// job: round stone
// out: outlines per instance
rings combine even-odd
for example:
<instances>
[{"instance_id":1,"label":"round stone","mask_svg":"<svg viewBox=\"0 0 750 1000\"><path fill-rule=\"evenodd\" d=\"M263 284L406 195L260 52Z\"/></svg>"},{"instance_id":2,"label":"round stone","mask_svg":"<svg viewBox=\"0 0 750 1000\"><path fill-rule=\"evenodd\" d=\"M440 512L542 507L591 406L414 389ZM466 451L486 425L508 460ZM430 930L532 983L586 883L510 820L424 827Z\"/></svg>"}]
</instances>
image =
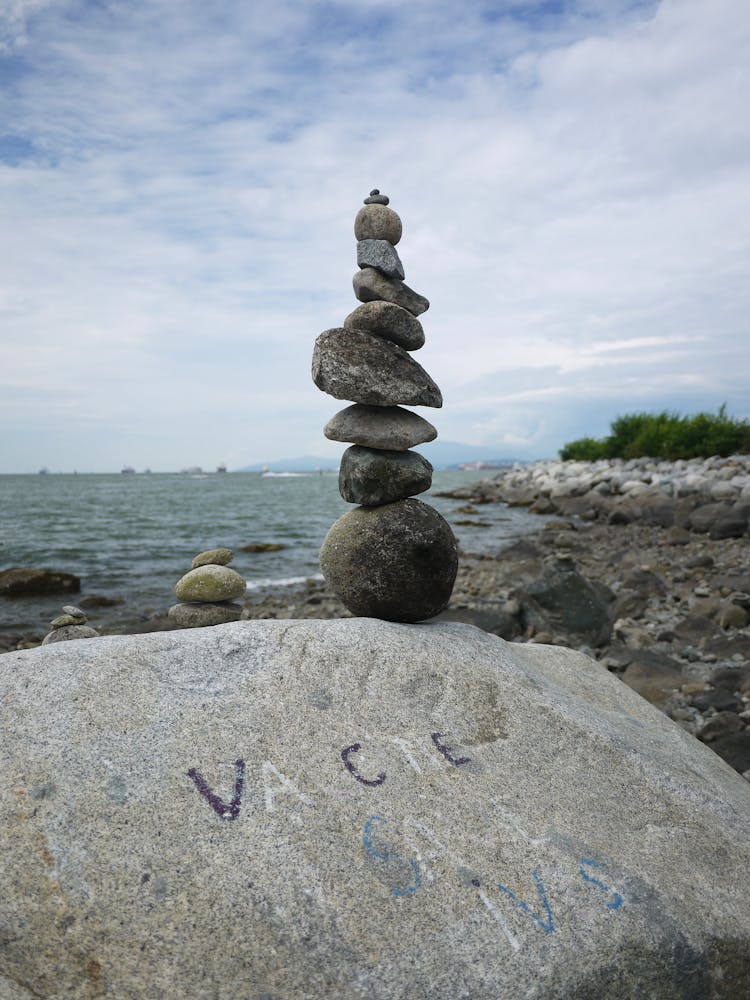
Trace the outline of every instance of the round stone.
<instances>
[{"instance_id":1,"label":"round stone","mask_svg":"<svg viewBox=\"0 0 750 1000\"><path fill-rule=\"evenodd\" d=\"M240 620L242 609L241 605L229 602L221 603L184 603L173 605L168 612L168 616L179 628L187 628L212 626Z\"/></svg>"},{"instance_id":2,"label":"round stone","mask_svg":"<svg viewBox=\"0 0 750 1000\"><path fill-rule=\"evenodd\" d=\"M390 302L376 300L361 304L347 316L343 322L344 329L363 329L392 342L408 351L416 351L424 345L425 335L420 321L405 308Z\"/></svg>"},{"instance_id":3,"label":"round stone","mask_svg":"<svg viewBox=\"0 0 750 1000\"><path fill-rule=\"evenodd\" d=\"M325 538L320 555L321 568L328 583L353 615L403 622L421 621L435 616L448 604L457 572L458 556L456 540L448 523L430 506L416 499L405 499L394 503L376 507L360 507L345 514L334 523Z\"/></svg>"},{"instance_id":4,"label":"round stone","mask_svg":"<svg viewBox=\"0 0 750 1000\"><path fill-rule=\"evenodd\" d=\"M402 233L402 223L400 218L394 210L382 204L367 204L357 212L354 225L355 236L358 241L370 239L385 240L395 246L400 241Z\"/></svg>"},{"instance_id":5,"label":"round stone","mask_svg":"<svg viewBox=\"0 0 750 1000\"><path fill-rule=\"evenodd\" d=\"M207 550L196 555L192 562L191 566L194 569L204 565L226 565L233 560L233 554L231 550L227 548L215 548L217 549Z\"/></svg>"},{"instance_id":6,"label":"round stone","mask_svg":"<svg viewBox=\"0 0 750 1000\"><path fill-rule=\"evenodd\" d=\"M82 639L95 637L99 637L99 632L88 625L72 624L56 628L45 636L42 641L42 645L63 641Z\"/></svg>"},{"instance_id":7,"label":"round stone","mask_svg":"<svg viewBox=\"0 0 750 1000\"><path fill-rule=\"evenodd\" d=\"M342 498L347 502L370 506L383 505L421 493L431 487L433 467L423 456L413 451L377 450L359 446L352 446L345 451L342 457L339 473L339 488Z\"/></svg>"},{"instance_id":8,"label":"round stone","mask_svg":"<svg viewBox=\"0 0 750 1000\"><path fill-rule=\"evenodd\" d=\"M246 588L246 582L242 576L233 570L225 566L210 564L192 569L181 578L174 587L174 592L179 600L189 602L205 602L228 601L244 595Z\"/></svg>"},{"instance_id":9,"label":"round stone","mask_svg":"<svg viewBox=\"0 0 750 1000\"><path fill-rule=\"evenodd\" d=\"M373 405L355 404L336 413L326 425L323 431L327 439L357 444L370 448L401 451L422 443L434 440L437 436L437 429L422 417L412 411L395 406L386 407Z\"/></svg>"}]
</instances>

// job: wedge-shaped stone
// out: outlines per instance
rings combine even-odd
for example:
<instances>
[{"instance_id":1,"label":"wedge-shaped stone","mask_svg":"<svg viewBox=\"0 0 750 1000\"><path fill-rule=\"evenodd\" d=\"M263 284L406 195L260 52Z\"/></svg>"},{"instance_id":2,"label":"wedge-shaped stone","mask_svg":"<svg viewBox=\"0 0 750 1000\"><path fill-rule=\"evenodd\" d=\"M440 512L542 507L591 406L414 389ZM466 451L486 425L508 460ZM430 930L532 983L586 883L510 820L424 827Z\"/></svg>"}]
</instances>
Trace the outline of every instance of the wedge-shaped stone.
<instances>
[{"instance_id":1,"label":"wedge-shaped stone","mask_svg":"<svg viewBox=\"0 0 750 1000\"><path fill-rule=\"evenodd\" d=\"M336 398L378 406L391 406L400 404L429 406L438 408L442 406L442 396L438 387L423 368L404 350L391 342L365 331L334 328L323 333L317 338L313 354L312 369L313 380L320 389Z\"/></svg>"},{"instance_id":2,"label":"wedge-shaped stone","mask_svg":"<svg viewBox=\"0 0 750 1000\"><path fill-rule=\"evenodd\" d=\"M372 267L364 267L353 277L353 286L356 297L363 302L378 300L392 302L406 309L415 316L422 314L429 308L429 301L410 288L401 281L387 277Z\"/></svg>"},{"instance_id":3,"label":"wedge-shaped stone","mask_svg":"<svg viewBox=\"0 0 750 1000\"><path fill-rule=\"evenodd\" d=\"M416 413L399 407L384 407L355 404L336 413L324 428L324 434L330 440L349 442L371 448L401 451L422 443L434 440L437 436L437 430L433 425Z\"/></svg>"},{"instance_id":4,"label":"wedge-shaped stone","mask_svg":"<svg viewBox=\"0 0 750 1000\"><path fill-rule=\"evenodd\" d=\"M363 329L389 340L408 351L419 350L425 343L425 333L418 319L402 307L390 302L380 301L370 301L362 304L346 317L343 323L344 329Z\"/></svg>"},{"instance_id":5,"label":"wedge-shaped stone","mask_svg":"<svg viewBox=\"0 0 750 1000\"><path fill-rule=\"evenodd\" d=\"M344 451L339 472L339 489L344 500L365 506L374 506L386 504L422 493L431 486L433 469L430 463L417 452L373 449L355 445Z\"/></svg>"},{"instance_id":6,"label":"wedge-shaped stone","mask_svg":"<svg viewBox=\"0 0 750 1000\"><path fill-rule=\"evenodd\" d=\"M369 267L375 268L388 277L403 280L405 276L404 270L398 254L394 247L386 240L369 239L360 241L357 245L357 263L360 268Z\"/></svg>"}]
</instances>

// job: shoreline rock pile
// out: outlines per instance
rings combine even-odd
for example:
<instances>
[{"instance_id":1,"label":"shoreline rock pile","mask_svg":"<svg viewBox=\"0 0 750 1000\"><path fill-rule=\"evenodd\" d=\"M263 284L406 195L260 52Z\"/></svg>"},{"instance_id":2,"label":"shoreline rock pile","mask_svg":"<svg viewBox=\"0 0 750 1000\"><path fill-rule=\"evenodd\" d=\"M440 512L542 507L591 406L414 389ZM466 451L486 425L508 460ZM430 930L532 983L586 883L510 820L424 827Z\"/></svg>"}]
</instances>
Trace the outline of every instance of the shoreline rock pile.
<instances>
[{"instance_id":1,"label":"shoreline rock pile","mask_svg":"<svg viewBox=\"0 0 750 1000\"><path fill-rule=\"evenodd\" d=\"M56 617L50 622L51 630L42 640L42 645L57 642L96 637L100 635L98 631L87 624L87 617L84 611L77 607L65 604L62 608L62 615Z\"/></svg>"},{"instance_id":2,"label":"shoreline rock pile","mask_svg":"<svg viewBox=\"0 0 750 1000\"><path fill-rule=\"evenodd\" d=\"M516 465L500 472L494 478L443 494L458 499L469 499L474 503L505 502L512 506L528 506L533 513L579 516L588 521L603 520L613 525L639 522L674 529L675 534L686 531L708 534L713 539L743 537L750 529L750 455L671 461L643 458L627 460L617 459L592 462L572 461L540 461Z\"/></svg>"},{"instance_id":3,"label":"shoreline rock pile","mask_svg":"<svg viewBox=\"0 0 750 1000\"><path fill-rule=\"evenodd\" d=\"M342 457L338 484L343 500L360 506L338 519L326 535L320 554L321 567L327 581L353 615L407 622L420 621L437 615L448 603L457 571L457 545L449 525L432 507L413 498L431 487L432 465L412 448L438 436L432 424L403 406L442 407L442 394L432 378L410 355L424 345L424 331L417 317L427 310L430 302L403 283L405 273L396 248L402 234L401 218L388 206L389 198L374 189L358 213L354 223L359 270L353 280L354 293L361 303L343 322L343 326L325 331L316 340L312 363L312 379L323 392L354 404L337 413L324 428L326 438L352 443Z\"/></svg>"},{"instance_id":4,"label":"shoreline rock pile","mask_svg":"<svg viewBox=\"0 0 750 1000\"><path fill-rule=\"evenodd\" d=\"M169 619L182 628L211 626L239 620L243 609L240 604L234 603L235 599L244 595L247 587L245 579L228 565L233 559L233 552L227 548L218 548L199 553L192 561L191 570L180 578L173 589L180 602L168 610Z\"/></svg>"}]
</instances>

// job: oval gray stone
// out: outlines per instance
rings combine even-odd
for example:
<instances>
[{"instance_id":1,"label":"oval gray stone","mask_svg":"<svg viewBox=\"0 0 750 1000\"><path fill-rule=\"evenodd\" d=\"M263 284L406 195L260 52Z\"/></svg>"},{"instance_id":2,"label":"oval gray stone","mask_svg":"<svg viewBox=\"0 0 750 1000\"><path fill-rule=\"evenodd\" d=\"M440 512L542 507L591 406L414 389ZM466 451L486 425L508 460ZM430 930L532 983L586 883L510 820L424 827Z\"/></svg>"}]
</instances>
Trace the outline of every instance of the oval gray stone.
<instances>
[{"instance_id":1,"label":"oval gray stone","mask_svg":"<svg viewBox=\"0 0 750 1000\"><path fill-rule=\"evenodd\" d=\"M174 588L175 594L179 600L187 602L207 602L228 601L244 595L246 588L246 582L240 574L226 566L214 565L210 564L193 569L184 575L176 584Z\"/></svg>"},{"instance_id":2,"label":"oval gray stone","mask_svg":"<svg viewBox=\"0 0 750 1000\"><path fill-rule=\"evenodd\" d=\"M401 281L387 277L372 267L365 267L355 274L353 280L353 286L356 297L363 302L378 300L392 302L403 307L416 316L425 312L429 307L429 300L412 289Z\"/></svg>"},{"instance_id":3,"label":"oval gray stone","mask_svg":"<svg viewBox=\"0 0 750 1000\"><path fill-rule=\"evenodd\" d=\"M362 330L336 328L323 332L316 340L312 359L312 379L320 389L336 398L377 406L420 405L438 408L442 406L442 396L438 387L423 368L405 351L394 343Z\"/></svg>"},{"instance_id":4,"label":"oval gray stone","mask_svg":"<svg viewBox=\"0 0 750 1000\"><path fill-rule=\"evenodd\" d=\"M458 561L457 542L449 525L435 509L417 499L407 499L382 506L357 508L343 515L329 529L320 552L321 569L329 585L353 615L403 622L423 621L435 616L447 606L456 576Z\"/></svg>"},{"instance_id":5,"label":"oval gray stone","mask_svg":"<svg viewBox=\"0 0 750 1000\"><path fill-rule=\"evenodd\" d=\"M180 603L169 608L168 617L181 628L189 628L219 625L239 620L243 609L241 605L229 602L207 602L205 603Z\"/></svg>"},{"instance_id":6,"label":"oval gray stone","mask_svg":"<svg viewBox=\"0 0 750 1000\"><path fill-rule=\"evenodd\" d=\"M379 300L374 300L360 305L345 318L342 325L346 329L363 329L393 342L407 351L419 350L424 344L426 338L420 321L407 310L396 304Z\"/></svg>"},{"instance_id":7,"label":"oval gray stone","mask_svg":"<svg viewBox=\"0 0 750 1000\"><path fill-rule=\"evenodd\" d=\"M383 239L395 246L400 240L402 233L402 222L397 213L392 209L380 204L366 204L357 214L354 224L354 232L357 240L374 239Z\"/></svg>"},{"instance_id":8,"label":"oval gray stone","mask_svg":"<svg viewBox=\"0 0 750 1000\"><path fill-rule=\"evenodd\" d=\"M226 565L233 560L233 554L231 550L225 547L221 547L210 550L207 550L196 555L192 561L191 567L194 569L204 565Z\"/></svg>"},{"instance_id":9,"label":"oval gray stone","mask_svg":"<svg viewBox=\"0 0 750 1000\"><path fill-rule=\"evenodd\" d=\"M342 457L339 473L339 488L342 498L348 502L369 506L383 505L421 493L431 487L433 466L417 452L373 449L355 445L346 450Z\"/></svg>"},{"instance_id":10,"label":"oval gray stone","mask_svg":"<svg viewBox=\"0 0 750 1000\"><path fill-rule=\"evenodd\" d=\"M384 407L355 404L340 411L325 425L324 434L330 440L357 444L367 447L389 450L405 450L419 444L434 440L437 436L437 430L431 423L412 411L396 407Z\"/></svg>"},{"instance_id":11,"label":"oval gray stone","mask_svg":"<svg viewBox=\"0 0 750 1000\"><path fill-rule=\"evenodd\" d=\"M69 624L54 629L43 638L42 645L47 645L52 643L89 638L97 637L101 634L89 625L81 624Z\"/></svg>"},{"instance_id":12,"label":"oval gray stone","mask_svg":"<svg viewBox=\"0 0 750 1000\"><path fill-rule=\"evenodd\" d=\"M404 280L405 274L404 269L397 252L391 244L384 240L370 240L357 241L357 263L360 268L367 267L373 267L377 269L388 277Z\"/></svg>"}]
</instances>

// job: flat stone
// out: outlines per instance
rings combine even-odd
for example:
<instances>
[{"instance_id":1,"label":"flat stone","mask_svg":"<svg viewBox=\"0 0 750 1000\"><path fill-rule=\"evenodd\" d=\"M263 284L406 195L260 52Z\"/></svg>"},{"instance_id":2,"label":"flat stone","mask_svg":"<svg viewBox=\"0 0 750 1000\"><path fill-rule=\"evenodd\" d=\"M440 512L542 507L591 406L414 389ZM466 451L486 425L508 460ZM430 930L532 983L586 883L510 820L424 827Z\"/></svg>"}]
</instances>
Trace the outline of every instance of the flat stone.
<instances>
[{"instance_id":1,"label":"flat stone","mask_svg":"<svg viewBox=\"0 0 750 1000\"><path fill-rule=\"evenodd\" d=\"M50 622L50 627L53 629L57 629L65 626L85 624L86 620L85 615L82 619L81 617L68 614L64 614L59 616L58 616Z\"/></svg>"},{"instance_id":2,"label":"flat stone","mask_svg":"<svg viewBox=\"0 0 750 1000\"><path fill-rule=\"evenodd\" d=\"M750 975L750 788L739 774L589 658L568 649L511 643L461 624L402 625L351 618L337 621L242 621L212 628L113 637L0 654L0 851L2 952L0 994L4 998L274 998L278 1000L514 1000L744 997ZM713 743L750 769L750 729Z\"/></svg>"},{"instance_id":3,"label":"flat stone","mask_svg":"<svg viewBox=\"0 0 750 1000\"><path fill-rule=\"evenodd\" d=\"M429 300L417 293L401 281L387 277L372 267L365 267L355 274L353 280L353 286L356 297L363 302L379 300L392 302L406 309L415 316L422 314L429 308Z\"/></svg>"},{"instance_id":4,"label":"flat stone","mask_svg":"<svg viewBox=\"0 0 750 1000\"><path fill-rule=\"evenodd\" d=\"M367 447L388 450L406 450L416 445L434 440L437 436L437 430L431 423L412 411L393 406L385 407L355 404L340 411L331 418L324 428L325 437L332 440L357 444Z\"/></svg>"},{"instance_id":5,"label":"flat stone","mask_svg":"<svg viewBox=\"0 0 750 1000\"><path fill-rule=\"evenodd\" d=\"M336 398L377 406L391 406L399 404L428 406L438 408L442 406L442 396L438 387L423 368L404 350L391 342L362 330L336 328L323 332L316 340L312 359L312 377L318 388Z\"/></svg>"},{"instance_id":6,"label":"flat stone","mask_svg":"<svg viewBox=\"0 0 750 1000\"><path fill-rule=\"evenodd\" d=\"M80 623L85 623L86 619L86 613L78 607L70 605L64 605L62 608L63 613L73 616L80 619Z\"/></svg>"},{"instance_id":7,"label":"flat stone","mask_svg":"<svg viewBox=\"0 0 750 1000\"><path fill-rule=\"evenodd\" d=\"M71 624L56 628L45 636L42 641L42 645L66 641L97 637L100 633L89 625L75 624Z\"/></svg>"},{"instance_id":8,"label":"flat stone","mask_svg":"<svg viewBox=\"0 0 750 1000\"><path fill-rule=\"evenodd\" d=\"M357 240L373 239L384 240L395 246L399 243L402 233L402 222L397 213L392 209L380 204L366 204L357 214L354 224L354 232Z\"/></svg>"},{"instance_id":9,"label":"flat stone","mask_svg":"<svg viewBox=\"0 0 750 1000\"><path fill-rule=\"evenodd\" d=\"M408 351L419 350L424 344L426 338L420 321L407 310L393 303L381 301L370 301L359 306L344 319L343 326L346 330L355 329L365 330L391 341Z\"/></svg>"},{"instance_id":10,"label":"flat stone","mask_svg":"<svg viewBox=\"0 0 750 1000\"><path fill-rule=\"evenodd\" d=\"M432 466L424 457L413 451L376 450L355 445L347 449L342 457L339 473L339 490L344 500L365 506L383 505L421 493L428 489L432 482Z\"/></svg>"},{"instance_id":11,"label":"flat stone","mask_svg":"<svg viewBox=\"0 0 750 1000\"><path fill-rule=\"evenodd\" d=\"M352 614L395 621L414 622L431 618L447 606L456 576L458 559L456 540L448 523L430 506L416 499L407 499L382 506L357 508L340 517L328 531L320 553L321 568L329 585Z\"/></svg>"},{"instance_id":12,"label":"flat stone","mask_svg":"<svg viewBox=\"0 0 750 1000\"><path fill-rule=\"evenodd\" d=\"M183 576L176 584L174 588L175 594L180 601L191 602L207 602L228 601L244 595L246 590L246 582L240 574L226 566L204 565L190 571Z\"/></svg>"},{"instance_id":13,"label":"flat stone","mask_svg":"<svg viewBox=\"0 0 750 1000\"><path fill-rule=\"evenodd\" d=\"M219 625L239 620L243 609L241 605L229 602L206 602L204 603L180 603L169 608L168 617L181 628L189 628Z\"/></svg>"},{"instance_id":14,"label":"flat stone","mask_svg":"<svg viewBox=\"0 0 750 1000\"><path fill-rule=\"evenodd\" d=\"M397 252L391 244L385 240L368 239L357 242L357 263L360 268L367 267L374 267L388 277L403 280L405 276L404 269Z\"/></svg>"},{"instance_id":15,"label":"flat stone","mask_svg":"<svg viewBox=\"0 0 750 1000\"><path fill-rule=\"evenodd\" d=\"M233 554L231 550L225 547L213 549L204 551L194 557L191 565L193 569L197 568L204 565L228 565L233 559Z\"/></svg>"}]
</instances>

